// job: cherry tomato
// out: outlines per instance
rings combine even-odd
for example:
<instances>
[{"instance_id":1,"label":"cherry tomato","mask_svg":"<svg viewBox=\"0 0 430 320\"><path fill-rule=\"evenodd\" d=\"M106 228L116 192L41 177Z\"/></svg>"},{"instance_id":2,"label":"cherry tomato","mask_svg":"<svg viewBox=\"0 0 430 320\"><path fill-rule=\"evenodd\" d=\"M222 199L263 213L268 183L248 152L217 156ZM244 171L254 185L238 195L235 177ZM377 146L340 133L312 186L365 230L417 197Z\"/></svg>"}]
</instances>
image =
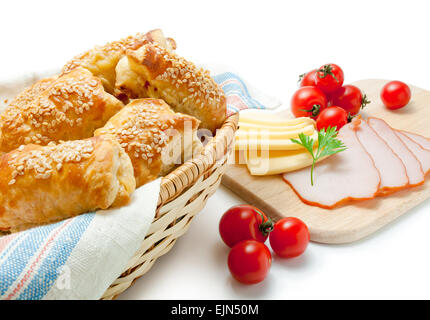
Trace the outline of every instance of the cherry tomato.
<instances>
[{"instance_id":1,"label":"cherry tomato","mask_svg":"<svg viewBox=\"0 0 430 320\"><path fill-rule=\"evenodd\" d=\"M306 249L310 239L310 235L307 227L305 223L299 219L293 217L289 217L280 220L275 224L274 229L270 234L269 240L272 248L275 253L282 257L295 257L301 255Z\"/></svg>"},{"instance_id":2,"label":"cherry tomato","mask_svg":"<svg viewBox=\"0 0 430 320\"><path fill-rule=\"evenodd\" d=\"M300 75L299 80L299 85L300 87L309 86L315 86L315 74L317 70L315 69L311 71L304 74Z\"/></svg>"},{"instance_id":3,"label":"cherry tomato","mask_svg":"<svg viewBox=\"0 0 430 320\"><path fill-rule=\"evenodd\" d=\"M327 100L323 92L317 88L309 86L305 86L298 89L294 94L291 100L291 110L295 117L310 117L314 119L318 116L321 111L327 107Z\"/></svg>"},{"instance_id":4,"label":"cherry tomato","mask_svg":"<svg viewBox=\"0 0 430 320\"><path fill-rule=\"evenodd\" d=\"M229 247L233 247L237 243L243 240L255 240L264 243L273 227L273 223L271 219L266 216L262 211L250 205L239 205L231 208L225 212L220 221L219 227L219 231L222 239Z\"/></svg>"},{"instance_id":5,"label":"cherry tomato","mask_svg":"<svg viewBox=\"0 0 430 320\"><path fill-rule=\"evenodd\" d=\"M316 86L325 93L331 93L335 91L343 85L344 79L344 74L342 70L338 65L334 64L326 64L318 69L316 73L315 82Z\"/></svg>"},{"instance_id":6,"label":"cherry tomato","mask_svg":"<svg viewBox=\"0 0 430 320\"><path fill-rule=\"evenodd\" d=\"M392 110L401 108L408 104L411 98L411 91L409 87L405 83L398 81L391 81L384 86L381 92L381 99L384 104L387 108Z\"/></svg>"},{"instance_id":7,"label":"cherry tomato","mask_svg":"<svg viewBox=\"0 0 430 320\"><path fill-rule=\"evenodd\" d=\"M331 105L338 106L342 108L349 114L353 116L359 113L360 109L364 108L364 107L371 102L367 98L367 96L362 94L361 90L357 87L352 85L345 85L338 89L333 93L332 93L330 97L330 101Z\"/></svg>"},{"instance_id":8,"label":"cherry tomato","mask_svg":"<svg viewBox=\"0 0 430 320\"><path fill-rule=\"evenodd\" d=\"M318 117L316 121L316 125L318 130L320 130L324 128L326 129L330 126L331 127L336 127L338 131L339 129L348 123L348 113L342 108L336 106L332 106L322 111Z\"/></svg>"},{"instance_id":9,"label":"cherry tomato","mask_svg":"<svg viewBox=\"0 0 430 320\"><path fill-rule=\"evenodd\" d=\"M264 280L271 266L272 257L270 251L263 243L253 240L245 240L236 244L231 250L228 257L228 267L233 277L239 282L247 284L252 284L260 282Z\"/></svg>"}]
</instances>

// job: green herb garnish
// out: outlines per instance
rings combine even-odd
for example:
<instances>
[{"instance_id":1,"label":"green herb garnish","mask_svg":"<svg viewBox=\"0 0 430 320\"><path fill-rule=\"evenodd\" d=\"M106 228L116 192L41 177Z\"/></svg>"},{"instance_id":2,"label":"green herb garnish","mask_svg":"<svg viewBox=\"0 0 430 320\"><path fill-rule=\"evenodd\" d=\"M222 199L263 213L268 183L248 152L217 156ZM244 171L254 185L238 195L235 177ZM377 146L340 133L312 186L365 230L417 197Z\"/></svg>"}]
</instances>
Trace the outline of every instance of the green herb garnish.
<instances>
[{"instance_id":1,"label":"green herb garnish","mask_svg":"<svg viewBox=\"0 0 430 320\"><path fill-rule=\"evenodd\" d=\"M370 102L372 101L368 100L368 98L366 94L364 94L362 98L361 105L361 109L365 109L363 108L367 106L367 104L368 104L372 103Z\"/></svg>"},{"instance_id":2,"label":"green herb garnish","mask_svg":"<svg viewBox=\"0 0 430 320\"><path fill-rule=\"evenodd\" d=\"M323 127L318 133L318 147L314 151L314 145L315 141L307 135L300 133L299 136L300 141L295 139L291 139L292 142L301 145L311 154L313 161L311 169L311 185L314 186L313 179L313 173L316 162L321 159L327 156L332 155L347 149L341 140L337 139L338 132L335 127L329 127L325 130Z\"/></svg>"}]
</instances>

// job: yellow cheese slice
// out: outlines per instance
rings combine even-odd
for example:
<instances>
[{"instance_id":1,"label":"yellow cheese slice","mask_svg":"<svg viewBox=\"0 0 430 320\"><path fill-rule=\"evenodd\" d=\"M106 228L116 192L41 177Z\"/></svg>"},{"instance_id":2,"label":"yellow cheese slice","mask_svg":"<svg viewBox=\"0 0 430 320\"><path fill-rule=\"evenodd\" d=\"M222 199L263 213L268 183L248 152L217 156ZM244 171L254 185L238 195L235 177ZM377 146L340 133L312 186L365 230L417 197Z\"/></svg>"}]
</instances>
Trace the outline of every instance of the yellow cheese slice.
<instances>
[{"instance_id":1,"label":"yellow cheese slice","mask_svg":"<svg viewBox=\"0 0 430 320\"><path fill-rule=\"evenodd\" d=\"M244 138L244 139L238 138L240 139L236 139L235 146L235 150L269 150L273 151L278 150L304 150L304 147L291 141L290 138L280 139L264 139L252 138L248 139ZM309 135L315 141L315 145L317 145L318 137L318 133L315 131ZM298 135L296 135L294 138L298 139Z\"/></svg>"},{"instance_id":2,"label":"yellow cheese slice","mask_svg":"<svg viewBox=\"0 0 430 320\"><path fill-rule=\"evenodd\" d=\"M248 112L248 113L240 113L239 123L247 123L266 126L280 126L284 127L297 125L302 123L313 124L315 125L315 121L313 119L306 117L302 117L290 119L274 115L261 114Z\"/></svg>"},{"instance_id":3,"label":"yellow cheese slice","mask_svg":"<svg viewBox=\"0 0 430 320\"><path fill-rule=\"evenodd\" d=\"M262 112L248 112L240 114L239 125L239 129L236 133L235 149L236 151L236 163L247 165L249 172L253 175L270 175L283 173L295 170L312 165L312 157L304 147L291 141L292 138L298 139L298 135L301 133L308 135L315 141L315 147L317 146L318 134L314 120L306 117L289 119L284 116L270 114Z\"/></svg>"},{"instance_id":4,"label":"yellow cheese slice","mask_svg":"<svg viewBox=\"0 0 430 320\"><path fill-rule=\"evenodd\" d=\"M300 133L303 133L307 135L312 135L315 131L314 125L308 125L308 126L294 130L289 131L272 131L270 127L266 129L262 130L245 130L241 128L236 132L236 140L264 139L286 139L297 138Z\"/></svg>"},{"instance_id":5,"label":"yellow cheese slice","mask_svg":"<svg viewBox=\"0 0 430 320\"><path fill-rule=\"evenodd\" d=\"M313 165L312 164L312 157L309 152L303 149L304 150L282 151L270 151L268 156L265 154L258 154L250 152L244 157L249 171L251 175L270 175L279 174L296 170Z\"/></svg>"},{"instance_id":6,"label":"yellow cheese slice","mask_svg":"<svg viewBox=\"0 0 430 320\"><path fill-rule=\"evenodd\" d=\"M243 130L247 131L254 130L260 130L281 131L294 131L308 126L312 124L311 123L303 122L295 125L287 126L274 126L270 125L270 126L245 122L239 122L239 130Z\"/></svg>"}]
</instances>

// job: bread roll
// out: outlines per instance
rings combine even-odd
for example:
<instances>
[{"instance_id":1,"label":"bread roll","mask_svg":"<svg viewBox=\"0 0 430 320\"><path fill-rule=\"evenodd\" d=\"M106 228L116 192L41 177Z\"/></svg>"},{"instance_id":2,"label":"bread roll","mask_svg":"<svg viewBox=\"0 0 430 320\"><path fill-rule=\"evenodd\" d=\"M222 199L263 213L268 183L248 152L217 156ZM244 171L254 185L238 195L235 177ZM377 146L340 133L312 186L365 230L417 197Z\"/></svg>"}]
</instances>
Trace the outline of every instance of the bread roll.
<instances>
[{"instance_id":1,"label":"bread roll","mask_svg":"<svg viewBox=\"0 0 430 320\"><path fill-rule=\"evenodd\" d=\"M33 101L38 95L49 87L53 83L54 83L57 78L57 76L53 76L53 77L44 78L39 80L33 84L33 85L28 88L24 90L13 99L9 104L11 106L16 106L21 107L27 105Z\"/></svg>"},{"instance_id":2,"label":"bread roll","mask_svg":"<svg viewBox=\"0 0 430 320\"><path fill-rule=\"evenodd\" d=\"M52 222L99 209L106 209L112 206L120 206L126 204L135 188L135 182L132 165L130 159L116 140L109 137L94 137L88 139L65 142L57 145L42 146L31 144L0 156L0 230L7 231L15 231L24 229L31 226Z\"/></svg>"},{"instance_id":3,"label":"bread roll","mask_svg":"<svg viewBox=\"0 0 430 320\"><path fill-rule=\"evenodd\" d=\"M196 134L199 123L197 119L191 116L173 112L169 106L162 100L156 99L138 99L125 106L122 110L108 121L104 127L96 130L95 135L113 135L130 157L134 170L137 187L168 173L174 168L201 151L202 145Z\"/></svg>"},{"instance_id":4,"label":"bread roll","mask_svg":"<svg viewBox=\"0 0 430 320\"><path fill-rule=\"evenodd\" d=\"M145 33L140 33L120 40L108 43L102 46L98 46L77 56L65 65L63 69L63 73L67 73L79 66L84 67L101 79L106 91L112 94L114 92L115 82L115 68L118 62L125 54L126 50L135 50L147 43L157 43L161 46L169 50L173 50L176 48L176 44L174 40L170 38L165 38L162 31L159 28Z\"/></svg>"},{"instance_id":5,"label":"bread roll","mask_svg":"<svg viewBox=\"0 0 430 320\"><path fill-rule=\"evenodd\" d=\"M192 115L201 121L201 127L208 129L213 132L222 125L226 117L226 98L223 91L211 77L208 71L197 67L192 63L179 56L175 53L158 45L147 43L137 50L127 50L127 55L120 60L116 68L116 86L119 91L125 94L130 98L142 98L147 97L160 98L166 101L175 111Z\"/></svg>"},{"instance_id":6,"label":"bread roll","mask_svg":"<svg viewBox=\"0 0 430 320\"><path fill-rule=\"evenodd\" d=\"M56 78L43 79L17 96L0 116L0 152L8 152L22 145L31 143L45 145L52 141L83 139L92 137L95 129L103 126L107 121L111 117L123 107L123 103L111 95L105 92L100 80L84 68L79 67L69 73Z\"/></svg>"}]
</instances>

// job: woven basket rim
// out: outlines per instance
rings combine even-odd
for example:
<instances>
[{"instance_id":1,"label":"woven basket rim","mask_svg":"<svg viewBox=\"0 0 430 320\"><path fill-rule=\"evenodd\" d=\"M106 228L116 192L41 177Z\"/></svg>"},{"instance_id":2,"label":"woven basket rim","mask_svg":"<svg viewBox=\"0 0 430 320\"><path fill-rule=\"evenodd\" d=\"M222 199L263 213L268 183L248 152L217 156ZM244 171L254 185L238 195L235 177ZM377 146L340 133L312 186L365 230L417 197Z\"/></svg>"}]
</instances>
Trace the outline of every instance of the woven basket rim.
<instances>
[{"instance_id":1,"label":"woven basket rim","mask_svg":"<svg viewBox=\"0 0 430 320\"><path fill-rule=\"evenodd\" d=\"M189 160L162 178L159 197L157 207L161 207L162 205L178 196L187 188L196 182L199 178L204 173L223 157L226 155L227 148L231 143L234 138L238 126L239 114L235 113L227 118L212 140L205 146L201 154Z\"/></svg>"}]
</instances>

